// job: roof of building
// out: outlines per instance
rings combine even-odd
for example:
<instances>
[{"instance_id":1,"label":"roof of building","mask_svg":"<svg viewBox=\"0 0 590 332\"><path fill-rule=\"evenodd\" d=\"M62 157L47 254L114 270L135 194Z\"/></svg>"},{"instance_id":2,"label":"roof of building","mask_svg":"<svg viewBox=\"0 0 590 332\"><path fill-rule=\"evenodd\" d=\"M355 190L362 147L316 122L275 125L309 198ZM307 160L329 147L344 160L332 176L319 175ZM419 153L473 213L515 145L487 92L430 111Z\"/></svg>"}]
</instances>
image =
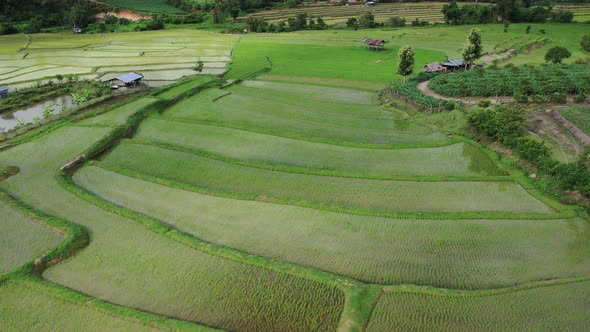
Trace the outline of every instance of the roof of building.
<instances>
[{"instance_id":1,"label":"roof of building","mask_svg":"<svg viewBox=\"0 0 590 332\"><path fill-rule=\"evenodd\" d=\"M4 92L9 90L9 87L5 86L0 86L0 92Z\"/></svg>"},{"instance_id":2,"label":"roof of building","mask_svg":"<svg viewBox=\"0 0 590 332\"><path fill-rule=\"evenodd\" d=\"M143 78L143 77L144 76L134 72L132 72L130 73L116 77L116 79L121 81L125 83L129 83Z\"/></svg>"},{"instance_id":3,"label":"roof of building","mask_svg":"<svg viewBox=\"0 0 590 332\"><path fill-rule=\"evenodd\" d=\"M450 59L452 60L448 60L441 65L446 66L458 67L466 65L465 64L463 59Z\"/></svg>"},{"instance_id":4,"label":"roof of building","mask_svg":"<svg viewBox=\"0 0 590 332\"><path fill-rule=\"evenodd\" d=\"M434 72L443 71L447 69L439 63L438 62L434 62L432 63L426 64L424 67L424 71L430 72Z\"/></svg>"},{"instance_id":5,"label":"roof of building","mask_svg":"<svg viewBox=\"0 0 590 332\"><path fill-rule=\"evenodd\" d=\"M385 43L385 40L381 39L376 39L365 37L363 40L364 43L368 45L376 46Z\"/></svg>"}]
</instances>

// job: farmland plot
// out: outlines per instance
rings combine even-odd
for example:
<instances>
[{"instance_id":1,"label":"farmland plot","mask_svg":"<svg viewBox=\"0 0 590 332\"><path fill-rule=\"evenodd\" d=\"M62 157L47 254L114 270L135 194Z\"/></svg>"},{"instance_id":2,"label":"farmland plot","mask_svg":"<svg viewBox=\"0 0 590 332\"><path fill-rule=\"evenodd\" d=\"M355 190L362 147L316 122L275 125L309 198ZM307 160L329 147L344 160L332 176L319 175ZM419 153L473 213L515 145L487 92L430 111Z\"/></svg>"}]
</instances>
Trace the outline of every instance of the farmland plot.
<instances>
[{"instance_id":1,"label":"farmland plot","mask_svg":"<svg viewBox=\"0 0 590 332\"><path fill-rule=\"evenodd\" d=\"M18 213L5 204L0 201L0 216L2 216L0 223L0 274L5 273L40 256L47 250L56 245L62 240L62 236L50 229L34 223Z\"/></svg>"},{"instance_id":2,"label":"farmland plot","mask_svg":"<svg viewBox=\"0 0 590 332\"><path fill-rule=\"evenodd\" d=\"M423 294L404 291L384 294L374 310L372 319L367 330L376 332L402 330L448 331L449 329L461 331L487 330L491 331L504 330L585 330L590 323L588 312L590 305L590 281L530 289L498 294L478 292L458 294Z\"/></svg>"},{"instance_id":3,"label":"farmland plot","mask_svg":"<svg viewBox=\"0 0 590 332\"><path fill-rule=\"evenodd\" d=\"M12 49L4 49L8 54L0 58L0 67L13 68L17 70L0 74L0 83L21 87L32 85L36 81L54 79L58 75L76 74L87 79L104 77L105 79L132 71L145 73L146 80L173 81L185 76L198 74L193 69L199 59L204 61L205 68L202 74L221 74L226 71L226 65L230 60L231 49L236 39L233 35L217 35L207 32L192 30L174 30L170 31L122 33L105 35L75 35L66 37L47 34L36 34L32 36L32 43L25 48L25 39L20 35L20 40L15 37L6 38L9 42L5 47L16 47ZM17 48L20 42L22 48Z\"/></svg>"},{"instance_id":4,"label":"farmland plot","mask_svg":"<svg viewBox=\"0 0 590 332\"><path fill-rule=\"evenodd\" d=\"M300 174L267 170L230 164L192 154L145 145L125 143L114 150L104 161L106 166L130 170L150 177L163 179L200 188L207 192L247 199L278 201L286 203L349 209L361 213L374 210L387 215L399 211L433 211L438 212L499 211L548 213L555 212L551 208L530 195L519 185L510 181L498 182L423 182L356 179ZM159 159L158 164L148 161ZM453 192L452 198L446 194Z\"/></svg>"},{"instance_id":5,"label":"farmland plot","mask_svg":"<svg viewBox=\"0 0 590 332\"><path fill-rule=\"evenodd\" d=\"M154 118L143 123L135 137L138 142L145 142L168 146L220 158L227 159L231 162L267 168L319 174L375 178L446 177L475 177L489 175L504 175L487 155L473 145L466 143L459 143L443 147L410 149L363 149L297 140L227 128L189 123L166 121L160 118Z\"/></svg>"},{"instance_id":6,"label":"farmland plot","mask_svg":"<svg viewBox=\"0 0 590 332\"><path fill-rule=\"evenodd\" d=\"M254 254L310 266L369 282L385 284L399 283L433 285L440 287L470 289L502 287L534 280L573 276L590 272L589 254L584 249L590 227L584 220L418 220L410 218L406 220L358 216L276 204L242 201L200 194L156 184L129 177L96 167L86 167L75 175L75 182L96 195L115 204L164 221L178 229L210 242L221 244Z\"/></svg>"},{"instance_id":7,"label":"farmland plot","mask_svg":"<svg viewBox=\"0 0 590 332\"><path fill-rule=\"evenodd\" d=\"M119 305L127 306L155 313L234 330L334 330L344 301L341 291L332 286L243 264L202 253L147 229L136 222L103 210L79 198L59 185L53 175L54 170L73 159L93 142L101 138L110 129L102 127L64 127L37 140L1 153L0 158L8 160L21 167L21 173L1 183L0 187L26 203L50 215L77 223L89 229L92 234L92 244L73 258L46 271L44 277L51 281ZM37 151L53 151L49 156Z\"/></svg>"}]
</instances>

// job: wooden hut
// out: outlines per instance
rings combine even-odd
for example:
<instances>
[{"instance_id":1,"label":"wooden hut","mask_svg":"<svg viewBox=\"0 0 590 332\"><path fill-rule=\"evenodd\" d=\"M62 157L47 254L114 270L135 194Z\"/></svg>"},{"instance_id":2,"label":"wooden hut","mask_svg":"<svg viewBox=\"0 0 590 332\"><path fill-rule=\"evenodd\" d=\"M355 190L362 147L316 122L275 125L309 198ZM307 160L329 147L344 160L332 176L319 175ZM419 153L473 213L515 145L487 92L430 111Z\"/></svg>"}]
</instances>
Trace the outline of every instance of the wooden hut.
<instances>
[{"instance_id":1,"label":"wooden hut","mask_svg":"<svg viewBox=\"0 0 590 332\"><path fill-rule=\"evenodd\" d=\"M443 72L447 71L446 67L437 62L435 62L427 64L422 68L423 72L430 73L436 73Z\"/></svg>"},{"instance_id":2,"label":"wooden hut","mask_svg":"<svg viewBox=\"0 0 590 332\"><path fill-rule=\"evenodd\" d=\"M386 41L381 39L377 39L366 37L363 40L363 42L368 49L376 51L380 51L384 49L384 45Z\"/></svg>"},{"instance_id":3,"label":"wooden hut","mask_svg":"<svg viewBox=\"0 0 590 332\"><path fill-rule=\"evenodd\" d=\"M0 99L7 98L9 97L9 87L3 86L1 87L0 88Z\"/></svg>"}]
</instances>

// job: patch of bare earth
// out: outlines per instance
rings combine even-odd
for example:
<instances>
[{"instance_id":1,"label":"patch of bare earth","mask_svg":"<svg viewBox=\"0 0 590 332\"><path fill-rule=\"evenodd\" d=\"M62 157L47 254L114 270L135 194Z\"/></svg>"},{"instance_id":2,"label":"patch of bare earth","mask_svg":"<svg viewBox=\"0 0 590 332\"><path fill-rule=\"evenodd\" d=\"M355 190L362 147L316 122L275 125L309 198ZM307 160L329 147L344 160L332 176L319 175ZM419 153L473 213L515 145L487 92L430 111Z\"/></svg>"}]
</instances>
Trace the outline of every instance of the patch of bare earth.
<instances>
[{"instance_id":1,"label":"patch of bare earth","mask_svg":"<svg viewBox=\"0 0 590 332\"><path fill-rule=\"evenodd\" d=\"M525 127L528 131L555 144L561 151L566 160L574 160L578 158L584 149L581 143L570 130L562 125L561 123L554 118L553 111L546 111L540 110L532 113L532 115Z\"/></svg>"},{"instance_id":2,"label":"patch of bare earth","mask_svg":"<svg viewBox=\"0 0 590 332\"><path fill-rule=\"evenodd\" d=\"M153 16L142 15L138 13L126 9L122 9L117 11L112 11L104 13L100 13L96 15L96 18L101 21L105 19L106 16L114 16L118 18L124 18L128 19L132 21L138 21L144 19L151 19L152 17Z\"/></svg>"},{"instance_id":3,"label":"patch of bare earth","mask_svg":"<svg viewBox=\"0 0 590 332\"><path fill-rule=\"evenodd\" d=\"M464 97L462 98L450 97L439 94L432 90L429 86L429 81L425 81L418 84L417 88L425 94L434 98L443 100L452 101L456 101L461 102L469 106L475 105L479 101L483 99L489 100L493 103L505 103L514 101L513 97L507 96L485 97Z\"/></svg>"}]
</instances>

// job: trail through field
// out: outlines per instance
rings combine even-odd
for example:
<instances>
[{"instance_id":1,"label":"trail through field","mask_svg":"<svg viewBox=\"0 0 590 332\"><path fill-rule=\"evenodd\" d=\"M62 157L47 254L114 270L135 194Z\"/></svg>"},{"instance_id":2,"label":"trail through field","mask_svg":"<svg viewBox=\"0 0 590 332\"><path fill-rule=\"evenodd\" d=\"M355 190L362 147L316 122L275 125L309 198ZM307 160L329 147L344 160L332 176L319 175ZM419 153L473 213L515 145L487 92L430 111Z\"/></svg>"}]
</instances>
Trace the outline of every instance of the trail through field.
<instances>
[{"instance_id":1,"label":"trail through field","mask_svg":"<svg viewBox=\"0 0 590 332\"><path fill-rule=\"evenodd\" d=\"M489 100L493 103L505 103L510 102L514 100L514 98L509 96L485 97L465 97L461 98L449 97L441 95L430 89L429 84L430 81L425 81L418 84L417 88L425 94L434 98L450 101L456 101L461 102L469 106L475 105L480 100L485 99Z\"/></svg>"}]
</instances>

